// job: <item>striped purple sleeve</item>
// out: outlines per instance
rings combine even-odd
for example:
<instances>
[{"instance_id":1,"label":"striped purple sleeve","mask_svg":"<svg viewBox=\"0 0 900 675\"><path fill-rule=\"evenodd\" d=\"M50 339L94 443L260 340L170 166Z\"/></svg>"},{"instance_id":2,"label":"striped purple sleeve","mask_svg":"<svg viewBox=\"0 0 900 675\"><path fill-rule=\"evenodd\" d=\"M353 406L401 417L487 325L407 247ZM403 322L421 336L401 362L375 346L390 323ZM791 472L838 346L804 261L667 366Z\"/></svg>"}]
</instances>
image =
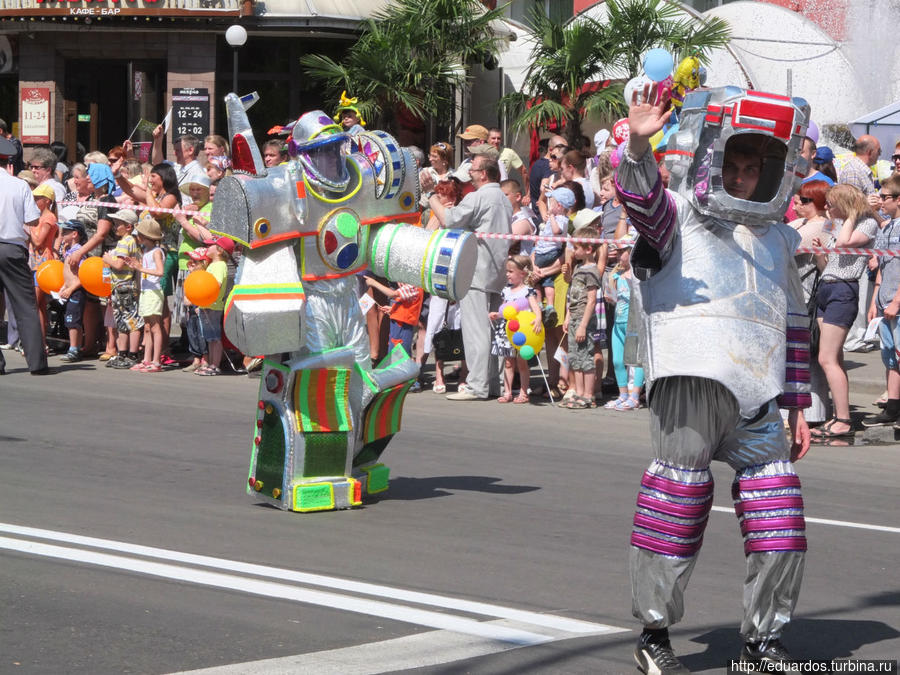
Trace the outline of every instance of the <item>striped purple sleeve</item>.
<instances>
[{"instance_id":1,"label":"striped purple sleeve","mask_svg":"<svg viewBox=\"0 0 900 675\"><path fill-rule=\"evenodd\" d=\"M656 181L649 193L644 195L626 190L620 182L620 174L616 174L615 182L616 192L628 215L631 223L654 249L663 250L671 237L676 222L677 210L673 199L665 189L657 170Z\"/></svg>"},{"instance_id":2,"label":"striped purple sleeve","mask_svg":"<svg viewBox=\"0 0 900 675\"><path fill-rule=\"evenodd\" d=\"M780 408L807 408L811 405L809 364L810 358L810 348L809 317L804 314L788 312L786 339L785 377L784 392L776 401Z\"/></svg>"}]
</instances>

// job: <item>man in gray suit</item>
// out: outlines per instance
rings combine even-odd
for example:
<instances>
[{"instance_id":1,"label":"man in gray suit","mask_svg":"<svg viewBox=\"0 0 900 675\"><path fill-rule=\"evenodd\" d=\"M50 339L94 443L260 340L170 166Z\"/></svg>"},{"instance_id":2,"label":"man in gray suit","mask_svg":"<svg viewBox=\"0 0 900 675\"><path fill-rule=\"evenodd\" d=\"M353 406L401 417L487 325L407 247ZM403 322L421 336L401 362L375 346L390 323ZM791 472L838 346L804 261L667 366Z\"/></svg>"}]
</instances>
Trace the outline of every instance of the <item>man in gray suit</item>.
<instances>
[{"instance_id":1,"label":"man in gray suit","mask_svg":"<svg viewBox=\"0 0 900 675\"><path fill-rule=\"evenodd\" d=\"M448 395L448 399L465 401L482 400L499 393L499 361L490 355L491 341L491 324L488 314L498 308L500 303L500 292L506 283L505 268L510 242L503 239L479 239L476 268L470 290L460 301L461 323L466 360L469 371L466 387L456 393ZM444 227L484 233L511 234L512 206L499 186L500 170L496 160L480 155L474 158L469 171L475 191L467 194L457 206L445 208L435 194L430 199L430 207Z\"/></svg>"}]
</instances>

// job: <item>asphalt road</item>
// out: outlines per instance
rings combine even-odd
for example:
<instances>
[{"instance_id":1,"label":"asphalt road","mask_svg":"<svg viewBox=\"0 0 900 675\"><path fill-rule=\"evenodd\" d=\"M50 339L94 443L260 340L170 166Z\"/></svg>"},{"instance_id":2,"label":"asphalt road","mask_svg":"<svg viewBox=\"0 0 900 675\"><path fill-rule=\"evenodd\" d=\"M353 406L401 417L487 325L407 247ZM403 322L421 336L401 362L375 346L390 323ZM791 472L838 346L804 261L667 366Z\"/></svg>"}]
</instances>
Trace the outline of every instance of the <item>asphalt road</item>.
<instances>
[{"instance_id":1,"label":"asphalt road","mask_svg":"<svg viewBox=\"0 0 900 675\"><path fill-rule=\"evenodd\" d=\"M20 356L8 353L8 374L0 379L0 673L162 673L203 669L224 673L371 673L408 670L430 673L635 673L630 654L639 629L631 616L626 553L636 486L648 460L647 412L564 411L550 407L450 402L429 392L409 396L400 432L383 456L393 473L389 492L356 510L295 515L261 505L244 493L257 382L240 376L201 378L179 372L148 375L108 370L96 362L74 364L49 377L29 377ZM900 446L814 448L798 467L804 486L810 548L801 600L784 640L799 658L898 658L900 654L900 592L897 469ZM717 497L689 594L686 620L672 630L675 649L694 672L718 672L739 650L740 591L743 574L742 543L729 500L730 471L716 465Z\"/></svg>"}]
</instances>

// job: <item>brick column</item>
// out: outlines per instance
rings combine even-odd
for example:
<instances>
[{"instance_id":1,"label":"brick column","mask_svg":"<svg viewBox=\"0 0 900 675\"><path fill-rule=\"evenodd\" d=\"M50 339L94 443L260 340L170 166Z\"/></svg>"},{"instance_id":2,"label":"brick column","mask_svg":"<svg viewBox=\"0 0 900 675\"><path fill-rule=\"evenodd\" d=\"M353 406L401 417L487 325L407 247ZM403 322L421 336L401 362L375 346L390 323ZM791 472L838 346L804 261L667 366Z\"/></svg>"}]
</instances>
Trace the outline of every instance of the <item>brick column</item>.
<instances>
[{"instance_id":1,"label":"brick column","mask_svg":"<svg viewBox=\"0 0 900 675\"><path fill-rule=\"evenodd\" d=\"M168 37L168 63L167 84L165 93L166 111L172 107L172 89L191 87L198 88L207 88L210 94L210 123L214 124L217 99L215 84L216 58L216 35L212 33L199 33L188 36L184 34L170 33ZM167 138L166 157L174 161L174 149L172 145L173 139L171 131Z\"/></svg>"},{"instance_id":2,"label":"brick column","mask_svg":"<svg viewBox=\"0 0 900 675\"><path fill-rule=\"evenodd\" d=\"M23 88L40 87L49 87L51 100L50 109L50 141L63 138L65 122L63 111L64 105L64 61L55 49L52 40L28 39L22 36L19 41L19 101L21 101L21 92ZM22 119L20 103L19 104L18 119ZM28 154L26 149L26 160Z\"/></svg>"}]
</instances>

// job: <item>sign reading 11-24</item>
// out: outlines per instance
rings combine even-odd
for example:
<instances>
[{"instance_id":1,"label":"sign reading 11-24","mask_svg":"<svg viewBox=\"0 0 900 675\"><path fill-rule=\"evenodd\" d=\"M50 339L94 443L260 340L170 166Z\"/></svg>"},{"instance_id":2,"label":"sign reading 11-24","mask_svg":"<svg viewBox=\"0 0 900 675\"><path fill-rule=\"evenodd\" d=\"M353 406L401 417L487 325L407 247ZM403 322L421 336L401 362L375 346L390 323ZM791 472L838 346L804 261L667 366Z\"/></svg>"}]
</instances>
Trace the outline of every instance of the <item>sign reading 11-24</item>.
<instances>
[{"instance_id":1,"label":"sign reading 11-24","mask_svg":"<svg viewBox=\"0 0 900 675\"><path fill-rule=\"evenodd\" d=\"M194 135L202 141L210 132L210 106L208 88L180 88L172 90L172 116L173 132L172 137L176 139L187 134Z\"/></svg>"}]
</instances>

